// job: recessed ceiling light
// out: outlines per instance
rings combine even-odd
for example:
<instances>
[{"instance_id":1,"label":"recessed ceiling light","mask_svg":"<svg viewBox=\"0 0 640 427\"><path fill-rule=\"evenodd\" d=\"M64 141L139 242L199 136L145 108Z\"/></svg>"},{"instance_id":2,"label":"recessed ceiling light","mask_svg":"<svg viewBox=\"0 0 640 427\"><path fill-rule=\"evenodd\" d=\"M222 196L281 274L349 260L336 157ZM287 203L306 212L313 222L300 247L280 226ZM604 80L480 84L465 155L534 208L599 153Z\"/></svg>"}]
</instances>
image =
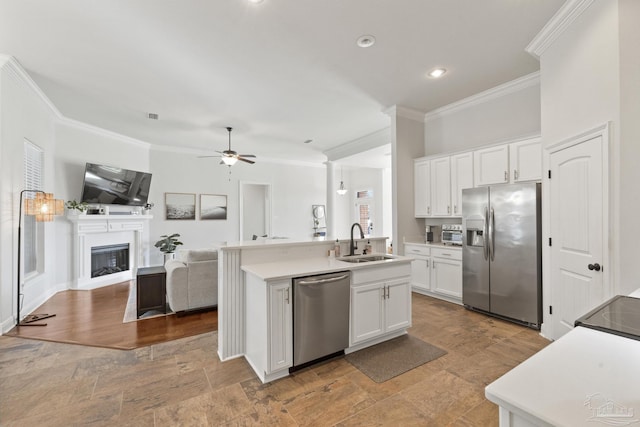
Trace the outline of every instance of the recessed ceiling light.
<instances>
[{"instance_id":1,"label":"recessed ceiling light","mask_svg":"<svg viewBox=\"0 0 640 427\"><path fill-rule=\"evenodd\" d=\"M363 35L358 38L356 43L359 47L366 48L370 47L374 45L376 40L374 36L370 35Z\"/></svg>"},{"instance_id":2,"label":"recessed ceiling light","mask_svg":"<svg viewBox=\"0 0 640 427\"><path fill-rule=\"evenodd\" d=\"M250 3L257 4L261 3L265 0L248 0Z\"/></svg>"},{"instance_id":3,"label":"recessed ceiling light","mask_svg":"<svg viewBox=\"0 0 640 427\"><path fill-rule=\"evenodd\" d=\"M428 73L429 77L436 78L438 78L444 75L447 71L445 68L435 68Z\"/></svg>"}]
</instances>

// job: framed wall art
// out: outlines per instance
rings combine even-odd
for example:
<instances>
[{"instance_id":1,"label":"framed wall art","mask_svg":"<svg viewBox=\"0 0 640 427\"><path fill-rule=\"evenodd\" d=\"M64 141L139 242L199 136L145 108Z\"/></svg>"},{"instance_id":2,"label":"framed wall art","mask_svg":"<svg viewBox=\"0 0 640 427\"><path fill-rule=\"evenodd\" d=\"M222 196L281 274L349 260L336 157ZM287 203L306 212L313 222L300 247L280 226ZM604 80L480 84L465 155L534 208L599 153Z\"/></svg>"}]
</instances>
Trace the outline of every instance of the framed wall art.
<instances>
[{"instance_id":1,"label":"framed wall art","mask_svg":"<svg viewBox=\"0 0 640 427\"><path fill-rule=\"evenodd\" d=\"M195 220L196 214L196 195L193 193L165 193L165 216L167 220Z\"/></svg>"},{"instance_id":2,"label":"framed wall art","mask_svg":"<svg viewBox=\"0 0 640 427\"><path fill-rule=\"evenodd\" d=\"M227 195L220 195L200 194L200 220L227 220Z\"/></svg>"}]
</instances>

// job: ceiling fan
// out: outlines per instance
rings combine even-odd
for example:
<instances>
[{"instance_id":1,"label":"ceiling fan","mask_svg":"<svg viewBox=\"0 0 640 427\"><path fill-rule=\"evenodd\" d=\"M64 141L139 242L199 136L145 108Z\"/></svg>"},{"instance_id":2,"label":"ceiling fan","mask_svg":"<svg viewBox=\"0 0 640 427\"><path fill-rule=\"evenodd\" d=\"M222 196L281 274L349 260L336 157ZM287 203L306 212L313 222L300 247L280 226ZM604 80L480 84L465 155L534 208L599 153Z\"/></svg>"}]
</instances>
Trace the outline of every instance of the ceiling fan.
<instances>
[{"instance_id":1,"label":"ceiling fan","mask_svg":"<svg viewBox=\"0 0 640 427\"><path fill-rule=\"evenodd\" d=\"M235 151L231 150L231 135L232 127L226 127L229 134L229 140L228 149L223 151L215 151L221 155L211 156L197 156L201 158L214 157L221 157L221 161L220 164L224 164L228 166L232 166L239 160L250 164L254 164L255 162L247 158L255 158L255 155L247 154L239 154Z\"/></svg>"}]
</instances>

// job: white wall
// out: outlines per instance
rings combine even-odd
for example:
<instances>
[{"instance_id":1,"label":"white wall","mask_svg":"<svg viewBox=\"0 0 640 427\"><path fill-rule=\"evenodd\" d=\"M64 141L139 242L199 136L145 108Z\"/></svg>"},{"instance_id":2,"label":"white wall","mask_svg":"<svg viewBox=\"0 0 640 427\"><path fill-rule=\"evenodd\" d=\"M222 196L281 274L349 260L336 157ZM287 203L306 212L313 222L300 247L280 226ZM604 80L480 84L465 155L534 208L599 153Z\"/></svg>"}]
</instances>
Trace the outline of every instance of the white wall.
<instances>
[{"instance_id":1,"label":"white wall","mask_svg":"<svg viewBox=\"0 0 640 427\"><path fill-rule=\"evenodd\" d=\"M640 250L635 237L635 233L629 232L637 227L637 213L640 209L640 200L637 196L637 186L640 176L637 165L640 158L639 124L640 108L638 49L640 34L637 24L638 12L638 2L634 0L614 1L597 0L541 55L541 68L543 75L541 90L542 106L542 135L544 144L552 144L611 121L610 160L609 170L610 234L609 248L611 253L614 293L626 294L639 287L635 266L640 256Z\"/></svg>"},{"instance_id":2,"label":"white wall","mask_svg":"<svg viewBox=\"0 0 640 427\"><path fill-rule=\"evenodd\" d=\"M233 242L239 240L239 181L250 182L270 183L272 187L272 236L286 237L294 239L310 239L313 234L312 204L326 204L326 185L325 166L321 164L316 166L266 163L257 159L254 165L239 163L230 168L219 164L219 160L215 158L198 159L196 153L186 153L178 150L151 149L150 165L153 175L150 193L150 199L155 205L150 226L150 261L151 265L162 263L162 254L152 246L160 235L178 233L185 249L209 247L219 242ZM227 220L166 220L164 213L164 198L166 192L185 193L195 193L199 209L199 194L212 194L227 195Z\"/></svg>"},{"instance_id":3,"label":"white wall","mask_svg":"<svg viewBox=\"0 0 640 427\"><path fill-rule=\"evenodd\" d=\"M508 84L504 90L498 88L485 92L486 100L479 99L484 95L479 94L473 97L476 101L462 102L455 108L448 110L444 106L442 113L435 112L426 114L424 144L425 155L429 155L466 150L492 143L516 139L523 136L539 134L540 130L540 86L538 78L528 77L521 84L514 86L513 82Z\"/></svg>"},{"instance_id":4,"label":"white wall","mask_svg":"<svg viewBox=\"0 0 640 427\"><path fill-rule=\"evenodd\" d=\"M423 120L411 111L407 112L401 108L393 108L390 115L391 119L392 168L393 220L393 249L395 254L404 255L404 239L410 239L424 232L424 221L414 218L414 196L413 159L424 156L424 125Z\"/></svg>"},{"instance_id":5,"label":"white wall","mask_svg":"<svg viewBox=\"0 0 640 427\"><path fill-rule=\"evenodd\" d=\"M64 119L58 122L55 127L56 148L55 155L55 191L56 197L66 200L81 200L85 166L87 162L119 167L146 172L150 172L149 158L149 145L138 141L130 140L125 137L105 131L101 129ZM59 218L56 222L56 282L63 288L70 288L73 278L73 244L72 223L64 218ZM143 234L143 249L148 249L148 228ZM115 206L112 210L124 210L129 208Z\"/></svg>"},{"instance_id":6,"label":"white wall","mask_svg":"<svg viewBox=\"0 0 640 427\"><path fill-rule=\"evenodd\" d=\"M640 212L640 197L638 197L638 183L640 183L640 126L640 56L638 49L640 45L640 27L637 22L640 15L640 2L636 0L620 0L619 7L620 67L620 89L621 93L620 116L620 163L619 167L620 175L619 183L620 187L619 217L621 237L618 250L620 262L619 280L621 293L626 293L636 287L640 287L636 265L640 256L640 251L638 243L631 233L623 233L622 230L632 230L638 225L638 212Z\"/></svg>"},{"instance_id":7,"label":"white wall","mask_svg":"<svg viewBox=\"0 0 640 427\"><path fill-rule=\"evenodd\" d=\"M342 239L350 237L350 229L353 223L357 222L356 199L356 191L372 190L374 195L374 219L372 236L379 237L392 237L390 233L391 229L390 217L385 215L385 207L389 210L391 209L390 174L384 174L385 169L369 168L361 168L345 167L343 173L345 186L349 191L343 196L336 196L336 237ZM336 168L336 188L340 185L340 168Z\"/></svg>"},{"instance_id":8,"label":"white wall","mask_svg":"<svg viewBox=\"0 0 640 427\"><path fill-rule=\"evenodd\" d=\"M0 223L0 323L2 332L9 330L15 323L17 291L17 242L19 195L23 187L23 146L25 138L44 150L44 192L55 192L54 165L55 140L53 126L58 112L44 101L33 88L32 82L23 80L23 71L18 64L4 57L0 57ZM56 292L55 271L57 260L54 243L56 239L54 223L44 223L45 241L45 256L43 273L29 280L24 280L22 314L27 314Z\"/></svg>"}]
</instances>

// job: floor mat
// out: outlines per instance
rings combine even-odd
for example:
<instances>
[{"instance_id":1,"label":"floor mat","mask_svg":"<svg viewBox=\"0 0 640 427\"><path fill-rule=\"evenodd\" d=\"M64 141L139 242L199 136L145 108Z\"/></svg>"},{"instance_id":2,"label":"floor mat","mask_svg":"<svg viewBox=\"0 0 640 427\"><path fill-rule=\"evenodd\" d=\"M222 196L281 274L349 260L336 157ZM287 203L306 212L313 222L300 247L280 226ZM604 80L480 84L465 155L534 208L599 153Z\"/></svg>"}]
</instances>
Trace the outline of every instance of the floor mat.
<instances>
[{"instance_id":1,"label":"floor mat","mask_svg":"<svg viewBox=\"0 0 640 427\"><path fill-rule=\"evenodd\" d=\"M344 356L348 361L375 382L381 383L428 362L432 361L446 354L446 351L407 334L393 339L355 352Z\"/></svg>"}]
</instances>

